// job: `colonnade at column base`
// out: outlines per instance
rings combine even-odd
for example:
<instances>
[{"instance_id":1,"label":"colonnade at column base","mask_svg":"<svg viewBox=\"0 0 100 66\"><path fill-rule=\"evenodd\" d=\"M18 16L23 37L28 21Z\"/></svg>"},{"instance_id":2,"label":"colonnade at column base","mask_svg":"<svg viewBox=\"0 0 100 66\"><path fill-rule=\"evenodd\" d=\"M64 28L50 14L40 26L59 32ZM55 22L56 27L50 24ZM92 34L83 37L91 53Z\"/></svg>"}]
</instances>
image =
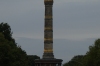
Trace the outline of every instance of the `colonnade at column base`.
<instances>
[{"instance_id":1,"label":"colonnade at column base","mask_svg":"<svg viewBox=\"0 0 100 66\"><path fill-rule=\"evenodd\" d=\"M39 59L35 60L35 66L61 66L62 62L62 59Z\"/></svg>"}]
</instances>

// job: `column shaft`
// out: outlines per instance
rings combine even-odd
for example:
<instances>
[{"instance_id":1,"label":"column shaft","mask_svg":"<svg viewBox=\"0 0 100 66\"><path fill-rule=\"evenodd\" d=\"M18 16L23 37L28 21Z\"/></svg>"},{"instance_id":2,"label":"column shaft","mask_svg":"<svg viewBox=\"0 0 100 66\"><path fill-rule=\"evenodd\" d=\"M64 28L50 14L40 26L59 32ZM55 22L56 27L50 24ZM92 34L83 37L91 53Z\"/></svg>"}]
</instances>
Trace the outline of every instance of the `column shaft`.
<instances>
[{"instance_id":1,"label":"column shaft","mask_svg":"<svg viewBox=\"0 0 100 66\"><path fill-rule=\"evenodd\" d=\"M43 58L54 58L53 51L53 13L52 9L53 5L53 0L44 0L45 4L45 20L44 24L45 22L44 29L44 53Z\"/></svg>"}]
</instances>

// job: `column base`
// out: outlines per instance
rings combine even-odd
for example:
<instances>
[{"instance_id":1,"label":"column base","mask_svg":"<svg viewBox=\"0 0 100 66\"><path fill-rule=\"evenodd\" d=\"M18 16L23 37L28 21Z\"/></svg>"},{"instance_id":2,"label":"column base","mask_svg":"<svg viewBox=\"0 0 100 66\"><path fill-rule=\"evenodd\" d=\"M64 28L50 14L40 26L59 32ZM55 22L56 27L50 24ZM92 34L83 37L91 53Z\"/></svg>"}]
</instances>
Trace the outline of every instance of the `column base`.
<instances>
[{"instance_id":1,"label":"column base","mask_svg":"<svg viewBox=\"0 0 100 66\"><path fill-rule=\"evenodd\" d=\"M54 57L53 53L44 53L43 55L43 59L54 59Z\"/></svg>"},{"instance_id":2,"label":"column base","mask_svg":"<svg viewBox=\"0 0 100 66\"><path fill-rule=\"evenodd\" d=\"M62 59L39 59L35 60L35 66L61 66L62 64Z\"/></svg>"}]
</instances>

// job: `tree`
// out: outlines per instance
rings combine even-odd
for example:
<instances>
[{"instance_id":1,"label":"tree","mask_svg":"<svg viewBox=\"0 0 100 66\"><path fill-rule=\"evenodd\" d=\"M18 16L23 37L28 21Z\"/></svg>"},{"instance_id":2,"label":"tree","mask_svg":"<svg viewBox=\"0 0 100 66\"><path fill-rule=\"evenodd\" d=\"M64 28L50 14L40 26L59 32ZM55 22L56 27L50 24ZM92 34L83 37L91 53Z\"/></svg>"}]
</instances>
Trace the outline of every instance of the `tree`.
<instances>
[{"instance_id":1,"label":"tree","mask_svg":"<svg viewBox=\"0 0 100 66\"><path fill-rule=\"evenodd\" d=\"M13 44L13 42L9 41L6 39L4 37L2 33L0 33L0 66L28 66L28 60L26 52L21 49L20 47L12 46Z\"/></svg>"},{"instance_id":2,"label":"tree","mask_svg":"<svg viewBox=\"0 0 100 66\"><path fill-rule=\"evenodd\" d=\"M85 62L86 66L100 66L100 39L97 39L93 45L91 46L89 46L89 50L86 54L85 60L87 60Z\"/></svg>"},{"instance_id":3,"label":"tree","mask_svg":"<svg viewBox=\"0 0 100 66\"><path fill-rule=\"evenodd\" d=\"M15 43L16 46L15 40L12 38L12 34L11 29L8 23L3 23L3 21L0 25L0 32L5 36L3 37L9 41L11 41Z\"/></svg>"},{"instance_id":4,"label":"tree","mask_svg":"<svg viewBox=\"0 0 100 66\"><path fill-rule=\"evenodd\" d=\"M21 47L16 45L14 38L13 39L12 34L10 26L6 23L1 23L0 26L0 66L34 66L34 60L37 59L41 58L35 55L34 56L32 55L27 55L25 51L21 49Z\"/></svg>"},{"instance_id":5,"label":"tree","mask_svg":"<svg viewBox=\"0 0 100 66\"><path fill-rule=\"evenodd\" d=\"M29 64L27 65L31 66L35 66L34 60L36 59L40 59L40 57L36 55L28 55L28 58Z\"/></svg>"},{"instance_id":6,"label":"tree","mask_svg":"<svg viewBox=\"0 0 100 66\"><path fill-rule=\"evenodd\" d=\"M28 66L28 59L27 55L25 51L21 49L21 47L16 45L14 38L12 38L12 34L10 26L6 23L3 23L3 21L0 25L0 66Z\"/></svg>"},{"instance_id":7,"label":"tree","mask_svg":"<svg viewBox=\"0 0 100 66\"><path fill-rule=\"evenodd\" d=\"M85 55L79 55L75 56L68 62L62 65L65 66L82 66L83 65L82 60L84 56Z\"/></svg>"},{"instance_id":8,"label":"tree","mask_svg":"<svg viewBox=\"0 0 100 66\"><path fill-rule=\"evenodd\" d=\"M7 63L8 57L7 56L11 54L7 51L10 51L11 49L11 47L9 46L11 43L7 41L1 33L0 34L0 66L5 66L3 65L7 66L4 64L8 64L9 60ZM8 46L8 44L9 44L9 45ZM6 57L5 58L5 56L6 56Z\"/></svg>"}]
</instances>

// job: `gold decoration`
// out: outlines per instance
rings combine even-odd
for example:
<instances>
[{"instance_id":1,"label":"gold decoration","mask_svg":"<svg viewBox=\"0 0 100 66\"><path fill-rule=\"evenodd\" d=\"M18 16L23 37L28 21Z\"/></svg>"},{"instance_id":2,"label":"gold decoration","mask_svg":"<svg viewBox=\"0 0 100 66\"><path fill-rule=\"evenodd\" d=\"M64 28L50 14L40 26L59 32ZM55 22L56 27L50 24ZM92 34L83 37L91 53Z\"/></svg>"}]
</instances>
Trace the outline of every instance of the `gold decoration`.
<instances>
[{"instance_id":1,"label":"gold decoration","mask_svg":"<svg viewBox=\"0 0 100 66\"><path fill-rule=\"evenodd\" d=\"M45 16L45 19L52 18L52 16Z\"/></svg>"},{"instance_id":2,"label":"gold decoration","mask_svg":"<svg viewBox=\"0 0 100 66\"><path fill-rule=\"evenodd\" d=\"M51 49L45 50L44 48L44 52L50 52L50 53L54 51Z\"/></svg>"},{"instance_id":3,"label":"gold decoration","mask_svg":"<svg viewBox=\"0 0 100 66\"><path fill-rule=\"evenodd\" d=\"M53 28L51 27L47 27L49 28L45 28L45 30L51 30Z\"/></svg>"},{"instance_id":4,"label":"gold decoration","mask_svg":"<svg viewBox=\"0 0 100 66\"><path fill-rule=\"evenodd\" d=\"M48 39L44 38L44 41L48 40L46 41L50 40L48 41L52 40L51 41L54 39L50 38Z\"/></svg>"}]
</instances>

